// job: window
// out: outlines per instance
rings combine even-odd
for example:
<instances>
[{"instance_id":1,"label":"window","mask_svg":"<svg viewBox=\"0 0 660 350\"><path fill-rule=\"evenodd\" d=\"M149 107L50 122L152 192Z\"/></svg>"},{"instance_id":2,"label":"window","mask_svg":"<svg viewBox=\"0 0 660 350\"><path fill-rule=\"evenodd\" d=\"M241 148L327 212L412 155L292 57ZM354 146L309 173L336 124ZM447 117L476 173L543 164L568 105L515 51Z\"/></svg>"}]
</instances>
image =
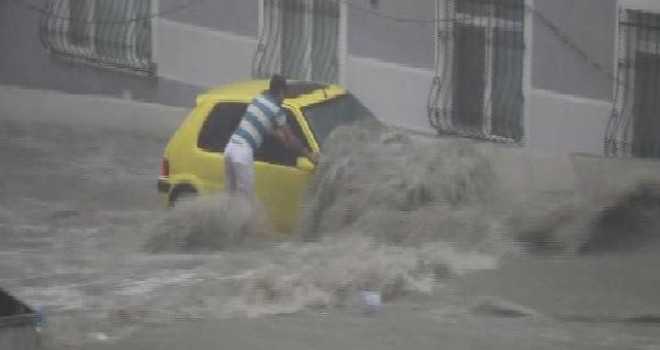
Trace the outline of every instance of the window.
<instances>
[{"instance_id":1,"label":"window","mask_svg":"<svg viewBox=\"0 0 660 350\"><path fill-rule=\"evenodd\" d=\"M255 160L279 165L290 166L295 166L297 161L298 155L295 150L285 146L282 142L273 135L266 136L262 145L255 153ZM309 145L296 118L290 110L285 109L285 113L287 117L287 123L296 137L301 141L303 145L309 149Z\"/></svg>"},{"instance_id":2,"label":"window","mask_svg":"<svg viewBox=\"0 0 660 350\"><path fill-rule=\"evenodd\" d=\"M203 125L198 138L198 147L207 151L214 152L224 152L225 147L234 131L239 124L241 119L247 108L247 104L243 103L218 103L209 114Z\"/></svg>"},{"instance_id":3,"label":"window","mask_svg":"<svg viewBox=\"0 0 660 350\"><path fill-rule=\"evenodd\" d=\"M607 130L605 143L607 155L615 155L659 158L660 154L660 101L660 14L656 13L630 9L620 12L619 22L619 44L617 74L616 97L614 107Z\"/></svg>"},{"instance_id":4,"label":"window","mask_svg":"<svg viewBox=\"0 0 660 350\"><path fill-rule=\"evenodd\" d=\"M253 64L253 76L261 78L270 76L275 73L280 73L289 78L330 83L336 83L340 82L343 58L342 54L345 41L343 36L345 32L342 20L345 16L344 3L339 0L260 0L260 31L258 47Z\"/></svg>"},{"instance_id":5,"label":"window","mask_svg":"<svg viewBox=\"0 0 660 350\"><path fill-rule=\"evenodd\" d=\"M40 33L43 44L53 53L61 55L78 60L151 72L154 67L151 57L151 0L48 0L47 8L40 23Z\"/></svg>"},{"instance_id":6,"label":"window","mask_svg":"<svg viewBox=\"0 0 660 350\"><path fill-rule=\"evenodd\" d=\"M69 14L70 22L68 30L68 38L71 45L80 46L89 46L89 28L90 24L88 23L89 19L89 15L91 12L90 2L86 0L69 0Z\"/></svg>"},{"instance_id":7,"label":"window","mask_svg":"<svg viewBox=\"0 0 660 350\"><path fill-rule=\"evenodd\" d=\"M306 107L303 112L309 123L311 128L315 135L316 139L320 146L324 145L325 140L336 127L343 124L348 124L359 120L370 119L376 119L367 108L363 105L352 95L347 94L336 98Z\"/></svg>"},{"instance_id":8,"label":"window","mask_svg":"<svg viewBox=\"0 0 660 350\"><path fill-rule=\"evenodd\" d=\"M247 108L247 103L220 102L216 105L209 114L203 125L198 138L198 148L211 152L223 152L231 136L239 124ZM295 151L287 147L279 141L275 135L267 135L264 140L260 148L255 152L254 157L255 161L260 161L275 164L289 166L295 166L298 156ZM299 124L290 110L285 109L288 124L295 136L302 142L305 147L309 148L309 145L305 137Z\"/></svg>"},{"instance_id":9,"label":"window","mask_svg":"<svg viewBox=\"0 0 660 350\"><path fill-rule=\"evenodd\" d=\"M524 0L444 0L438 8L439 18L436 24L438 35L436 40L438 59L436 59L436 76L429 96L428 109L431 125L441 133L448 133L471 137L519 142L523 136L523 62L525 46L524 41Z\"/></svg>"},{"instance_id":10,"label":"window","mask_svg":"<svg viewBox=\"0 0 660 350\"><path fill-rule=\"evenodd\" d=\"M95 53L99 56L111 61L120 61L125 57L135 61L147 58L143 56L146 50L137 48L144 48L144 35L149 33L148 20L137 20L137 18L149 18L149 8L143 5L148 4L148 0L122 0L118 2L117 0L95 0L94 13L94 17L97 22L94 27L94 43Z\"/></svg>"}]
</instances>

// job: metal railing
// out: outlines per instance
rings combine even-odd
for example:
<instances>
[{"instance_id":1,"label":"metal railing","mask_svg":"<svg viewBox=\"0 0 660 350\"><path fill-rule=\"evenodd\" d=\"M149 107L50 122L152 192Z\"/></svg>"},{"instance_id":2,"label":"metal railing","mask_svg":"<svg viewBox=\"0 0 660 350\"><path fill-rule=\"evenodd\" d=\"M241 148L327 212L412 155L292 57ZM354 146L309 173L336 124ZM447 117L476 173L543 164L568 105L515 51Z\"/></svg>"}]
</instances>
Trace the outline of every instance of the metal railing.
<instances>
[{"instance_id":1,"label":"metal railing","mask_svg":"<svg viewBox=\"0 0 660 350\"><path fill-rule=\"evenodd\" d=\"M52 54L69 60L125 69L151 74L155 71L152 55L151 0L47 0L40 17L39 33L42 43Z\"/></svg>"},{"instance_id":2,"label":"metal railing","mask_svg":"<svg viewBox=\"0 0 660 350\"><path fill-rule=\"evenodd\" d=\"M449 134L481 139L514 142L523 141L523 74L525 5L523 0L438 0L436 14L436 47L435 74L427 101L427 112L430 124L439 134Z\"/></svg>"},{"instance_id":3,"label":"metal railing","mask_svg":"<svg viewBox=\"0 0 660 350\"><path fill-rule=\"evenodd\" d=\"M607 126L604 145L606 155L613 156L660 157L660 119L657 114L660 109L660 14L648 13L636 10L624 10L620 13L617 75L615 79L616 88L614 107Z\"/></svg>"},{"instance_id":4,"label":"metal railing","mask_svg":"<svg viewBox=\"0 0 660 350\"><path fill-rule=\"evenodd\" d=\"M252 76L256 78L265 78L277 73L282 74L288 78L328 83L338 83L339 75L340 5L340 0L262 0L262 19L257 48L252 65Z\"/></svg>"}]
</instances>

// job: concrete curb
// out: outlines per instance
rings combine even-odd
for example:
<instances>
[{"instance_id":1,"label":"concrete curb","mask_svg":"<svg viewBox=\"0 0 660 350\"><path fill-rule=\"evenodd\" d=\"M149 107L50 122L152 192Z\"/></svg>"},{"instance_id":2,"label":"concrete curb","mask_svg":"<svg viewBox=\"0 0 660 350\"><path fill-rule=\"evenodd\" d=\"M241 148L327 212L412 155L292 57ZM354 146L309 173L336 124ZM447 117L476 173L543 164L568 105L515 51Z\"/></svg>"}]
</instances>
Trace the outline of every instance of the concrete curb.
<instances>
[{"instance_id":1,"label":"concrete curb","mask_svg":"<svg viewBox=\"0 0 660 350\"><path fill-rule=\"evenodd\" d=\"M579 189L586 197L596 200L602 200L607 198L614 193L623 193L632 189L636 186L642 183L652 183L656 185L660 185L660 161L656 159L645 159L633 158L625 159L600 157L580 154L574 154L571 158L572 165L578 179Z\"/></svg>"},{"instance_id":2,"label":"concrete curb","mask_svg":"<svg viewBox=\"0 0 660 350\"><path fill-rule=\"evenodd\" d=\"M86 127L131 131L158 138L169 138L190 111L189 109L142 102L125 99L120 99L97 96L64 94L59 92L29 89L11 86L0 86L0 119L9 120L36 121L48 121Z\"/></svg>"}]
</instances>

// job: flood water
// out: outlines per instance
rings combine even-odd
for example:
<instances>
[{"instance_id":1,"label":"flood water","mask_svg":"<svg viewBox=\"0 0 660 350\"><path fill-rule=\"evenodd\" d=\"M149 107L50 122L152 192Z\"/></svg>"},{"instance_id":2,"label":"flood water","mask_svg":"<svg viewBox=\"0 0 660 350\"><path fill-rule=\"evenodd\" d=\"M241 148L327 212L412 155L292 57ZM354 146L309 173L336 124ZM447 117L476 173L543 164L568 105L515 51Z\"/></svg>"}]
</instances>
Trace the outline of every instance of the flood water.
<instances>
[{"instance_id":1,"label":"flood water","mask_svg":"<svg viewBox=\"0 0 660 350\"><path fill-rule=\"evenodd\" d=\"M321 349L345 348L368 349L660 349L660 241L660 190L655 184L635 183L598 204L569 194L535 194L519 204L504 205L498 195L498 181L491 164L469 141L430 140L371 125L339 130L329 140L304 205L297 231L288 237L272 234L261 210L222 195L199 198L168 212L158 206L155 184L165 140L120 131L77 128L55 123L3 121L0 130L0 282L3 288L47 315L46 329L41 334L47 349L141 349L220 348ZM374 314L364 315L358 299L364 291L379 293L383 303Z\"/></svg>"}]
</instances>

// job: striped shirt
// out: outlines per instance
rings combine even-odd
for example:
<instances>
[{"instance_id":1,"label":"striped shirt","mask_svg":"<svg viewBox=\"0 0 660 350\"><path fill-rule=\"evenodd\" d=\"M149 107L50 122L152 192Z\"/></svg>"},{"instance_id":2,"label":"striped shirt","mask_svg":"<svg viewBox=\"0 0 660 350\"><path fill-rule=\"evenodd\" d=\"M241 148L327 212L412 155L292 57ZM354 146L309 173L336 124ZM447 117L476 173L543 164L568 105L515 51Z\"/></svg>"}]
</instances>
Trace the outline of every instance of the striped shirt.
<instances>
[{"instance_id":1,"label":"striped shirt","mask_svg":"<svg viewBox=\"0 0 660 350\"><path fill-rule=\"evenodd\" d=\"M257 150L261 145L265 136L272 133L276 126L284 126L286 123L286 117L281 107L275 102L275 98L267 94L265 94L255 98L248 107L238 127L231 137L230 141L237 142L247 142L253 150Z\"/></svg>"}]
</instances>

